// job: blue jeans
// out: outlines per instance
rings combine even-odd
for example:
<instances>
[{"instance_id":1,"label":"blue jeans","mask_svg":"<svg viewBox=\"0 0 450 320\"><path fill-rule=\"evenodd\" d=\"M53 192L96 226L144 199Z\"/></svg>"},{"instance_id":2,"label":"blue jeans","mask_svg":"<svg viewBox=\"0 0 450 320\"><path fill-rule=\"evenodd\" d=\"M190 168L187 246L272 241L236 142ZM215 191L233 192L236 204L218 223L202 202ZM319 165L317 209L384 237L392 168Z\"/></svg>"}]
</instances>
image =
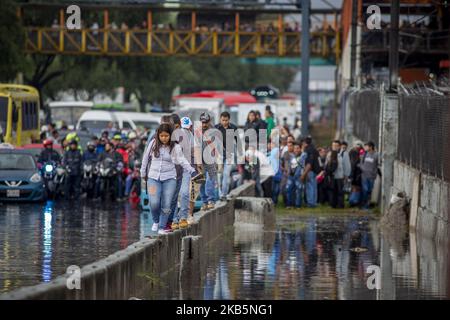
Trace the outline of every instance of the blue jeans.
<instances>
[{"instance_id":1,"label":"blue jeans","mask_svg":"<svg viewBox=\"0 0 450 320\"><path fill-rule=\"evenodd\" d=\"M132 175L133 174L129 174L126 178L125 185L125 196L129 196L131 189L133 180Z\"/></svg>"},{"instance_id":2,"label":"blue jeans","mask_svg":"<svg viewBox=\"0 0 450 320\"><path fill-rule=\"evenodd\" d=\"M208 172L206 172L206 182L202 184L201 188L200 189L201 201L202 199L203 204L207 204L209 202L215 202L217 201L216 197L216 193L217 177L215 176L210 176Z\"/></svg>"},{"instance_id":3,"label":"blue jeans","mask_svg":"<svg viewBox=\"0 0 450 320\"><path fill-rule=\"evenodd\" d=\"M177 222L183 219L187 219L190 207L190 189L191 175L187 172L183 172L182 181L181 179L180 200L180 208L178 214L179 215L175 215L174 221Z\"/></svg>"},{"instance_id":4,"label":"blue jeans","mask_svg":"<svg viewBox=\"0 0 450 320\"><path fill-rule=\"evenodd\" d=\"M227 196L230 186L230 182L232 165L230 164L224 163L222 180L221 185L221 192L220 197Z\"/></svg>"},{"instance_id":5,"label":"blue jeans","mask_svg":"<svg viewBox=\"0 0 450 320\"><path fill-rule=\"evenodd\" d=\"M302 197L304 188L302 183L301 182L299 177L295 176L289 176L288 179L286 186L287 200L287 206L294 206L295 204L295 207L300 208L302 204Z\"/></svg>"},{"instance_id":6,"label":"blue jeans","mask_svg":"<svg viewBox=\"0 0 450 320\"><path fill-rule=\"evenodd\" d=\"M272 182L272 199L275 205L276 203L277 205L281 189L281 181L273 179Z\"/></svg>"},{"instance_id":7,"label":"blue jeans","mask_svg":"<svg viewBox=\"0 0 450 320\"><path fill-rule=\"evenodd\" d=\"M150 202L150 206L154 224L159 222L159 229L163 229L167 226L167 221L171 212L171 206L177 183L177 179L170 179L162 181L149 178L148 181L148 190Z\"/></svg>"},{"instance_id":8,"label":"blue jeans","mask_svg":"<svg viewBox=\"0 0 450 320\"><path fill-rule=\"evenodd\" d=\"M168 219L168 223L172 223L174 221L174 216L178 209L178 196L180 192L182 181L182 180L177 178L176 183L176 188L173 197L171 207L171 212ZM178 220L176 219L175 219L176 222Z\"/></svg>"},{"instance_id":9,"label":"blue jeans","mask_svg":"<svg viewBox=\"0 0 450 320\"><path fill-rule=\"evenodd\" d=\"M306 203L308 207L312 208L316 207L317 203L317 186L316 175L313 171L309 171L306 178L305 188L306 194Z\"/></svg>"},{"instance_id":10,"label":"blue jeans","mask_svg":"<svg viewBox=\"0 0 450 320\"><path fill-rule=\"evenodd\" d=\"M371 194L374 186L375 179L362 178L361 182L362 184L362 201L361 201L363 208L369 208Z\"/></svg>"}]
</instances>

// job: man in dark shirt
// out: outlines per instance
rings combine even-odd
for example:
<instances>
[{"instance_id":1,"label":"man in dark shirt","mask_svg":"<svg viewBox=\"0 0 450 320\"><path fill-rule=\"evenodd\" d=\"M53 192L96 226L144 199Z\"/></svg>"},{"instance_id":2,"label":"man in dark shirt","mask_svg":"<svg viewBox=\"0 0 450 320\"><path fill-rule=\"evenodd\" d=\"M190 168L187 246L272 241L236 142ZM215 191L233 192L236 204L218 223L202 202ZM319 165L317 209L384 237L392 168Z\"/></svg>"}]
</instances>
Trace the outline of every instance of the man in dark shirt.
<instances>
[{"instance_id":1,"label":"man in dark shirt","mask_svg":"<svg viewBox=\"0 0 450 320\"><path fill-rule=\"evenodd\" d=\"M220 124L218 124L214 127L221 132L223 145L223 168L221 185L220 194L220 198L222 201L226 200L226 197L229 191L230 180L231 174L232 166L235 162L235 150L237 142L236 138L233 138L235 140L233 144L233 150L228 150L228 160L227 157L227 133L228 131L231 138L231 132L234 137L235 131L239 128L235 125L230 122L230 114L227 112L222 112L220 119Z\"/></svg>"}]
</instances>

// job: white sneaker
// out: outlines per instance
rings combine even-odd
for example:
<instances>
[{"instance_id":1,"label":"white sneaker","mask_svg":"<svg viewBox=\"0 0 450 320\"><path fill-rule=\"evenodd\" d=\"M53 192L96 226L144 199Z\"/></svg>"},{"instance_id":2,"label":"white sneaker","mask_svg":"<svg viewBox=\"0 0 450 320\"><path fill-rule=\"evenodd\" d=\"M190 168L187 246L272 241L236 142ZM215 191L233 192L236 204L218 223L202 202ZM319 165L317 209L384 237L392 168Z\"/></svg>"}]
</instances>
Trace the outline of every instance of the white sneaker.
<instances>
[{"instance_id":1,"label":"white sneaker","mask_svg":"<svg viewBox=\"0 0 450 320\"><path fill-rule=\"evenodd\" d=\"M159 224L157 223L153 223L151 230L154 232L158 231Z\"/></svg>"},{"instance_id":2,"label":"white sneaker","mask_svg":"<svg viewBox=\"0 0 450 320\"><path fill-rule=\"evenodd\" d=\"M158 232L159 235L165 235L169 234L169 232L163 229L159 229Z\"/></svg>"},{"instance_id":3,"label":"white sneaker","mask_svg":"<svg viewBox=\"0 0 450 320\"><path fill-rule=\"evenodd\" d=\"M188 224L192 224L195 223L195 220L193 216L189 216L187 220Z\"/></svg>"}]
</instances>

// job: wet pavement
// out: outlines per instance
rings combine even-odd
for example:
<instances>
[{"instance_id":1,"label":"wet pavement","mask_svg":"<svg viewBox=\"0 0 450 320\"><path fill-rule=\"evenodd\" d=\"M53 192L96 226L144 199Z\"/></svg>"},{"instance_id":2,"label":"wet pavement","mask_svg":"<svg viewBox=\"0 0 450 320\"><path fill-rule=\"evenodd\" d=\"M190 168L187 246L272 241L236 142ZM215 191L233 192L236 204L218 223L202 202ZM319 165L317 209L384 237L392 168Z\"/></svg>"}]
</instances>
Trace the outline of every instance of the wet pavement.
<instances>
[{"instance_id":1,"label":"wet pavement","mask_svg":"<svg viewBox=\"0 0 450 320\"><path fill-rule=\"evenodd\" d=\"M250 225L243 225L227 228L217 240L207 245L202 281L186 289L178 281L178 270L177 265L162 278L152 275L147 275L142 279L149 282L149 289L138 298L147 299L445 299L450 297L449 290L450 277L448 246L438 246L432 241L420 238L413 234L397 235L384 234L380 231L378 219L372 215L348 215L295 216L278 215L276 229L263 231ZM82 202L65 205L61 204L0 204L0 293L20 287L48 281L65 272L69 265L83 266L124 248L151 233L151 216L125 203L113 204L108 207L95 202ZM381 266L381 290L368 290L367 281L371 274L367 272L369 266Z\"/></svg>"}]
</instances>

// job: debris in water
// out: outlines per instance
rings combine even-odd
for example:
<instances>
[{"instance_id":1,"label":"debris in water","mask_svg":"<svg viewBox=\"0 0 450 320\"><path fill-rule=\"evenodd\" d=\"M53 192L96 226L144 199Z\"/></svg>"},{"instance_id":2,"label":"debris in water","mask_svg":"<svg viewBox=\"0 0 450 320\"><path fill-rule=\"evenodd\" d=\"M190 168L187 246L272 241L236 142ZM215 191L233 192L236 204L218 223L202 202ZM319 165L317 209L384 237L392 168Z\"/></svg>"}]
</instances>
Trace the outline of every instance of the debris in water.
<instances>
[{"instance_id":1,"label":"debris in water","mask_svg":"<svg viewBox=\"0 0 450 320\"><path fill-rule=\"evenodd\" d=\"M350 251L358 253L365 252L369 250L367 248L359 247L354 247L356 248L351 248Z\"/></svg>"}]
</instances>

